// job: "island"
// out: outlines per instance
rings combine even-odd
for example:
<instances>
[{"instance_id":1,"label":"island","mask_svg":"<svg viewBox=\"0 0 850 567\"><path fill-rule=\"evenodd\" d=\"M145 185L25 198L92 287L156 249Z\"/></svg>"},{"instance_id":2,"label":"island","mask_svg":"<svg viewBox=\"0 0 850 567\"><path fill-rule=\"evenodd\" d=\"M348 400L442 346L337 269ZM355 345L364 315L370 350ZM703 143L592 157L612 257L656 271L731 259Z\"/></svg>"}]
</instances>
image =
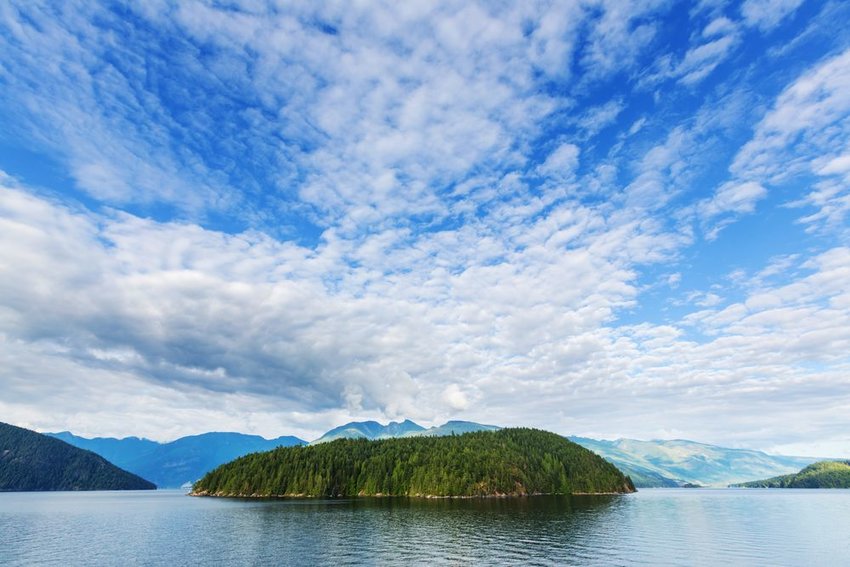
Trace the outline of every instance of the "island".
<instances>
[{"instance_id":1,"label":"island","mask_svg":"<svg viewBox=\"0 0 850 567\"><path fill-rule=\"evenodd\" d=\"M140 477L119 468L97 454L73 446L57 439L23 428L0 422L0 491L69 491L92 490L143 490L156 489L155 485Z\"/></svg>"},{"instance_id":2,"label":"island","mask_svg":"<svg viewBox=\"0 0 850 567\"><path fill-rule=\"evenodd\" d=\"M763 480L753 481L731 485L732 487L753 488L850 488L850 461L820 461L807 466L797 473L779 476Z\"/></svg>"},{"instance_id":3,"label":"island","mask_svg":"<svg viewBox=\"0 0 850 567\"><path fill-rule=\"evenodd\" d=\"M528 428L509 428L496 431L482 431L442 437L414 437L379 440L342 439L310 446L283 447L267 452L247 455L212 470L194 485L191 495L229 497L344 497L365 496L468 497L523 496L553 494L619 494L635 492L633 482L614 466L594 453L556 434Z\"/></svg>"}]
</instances>

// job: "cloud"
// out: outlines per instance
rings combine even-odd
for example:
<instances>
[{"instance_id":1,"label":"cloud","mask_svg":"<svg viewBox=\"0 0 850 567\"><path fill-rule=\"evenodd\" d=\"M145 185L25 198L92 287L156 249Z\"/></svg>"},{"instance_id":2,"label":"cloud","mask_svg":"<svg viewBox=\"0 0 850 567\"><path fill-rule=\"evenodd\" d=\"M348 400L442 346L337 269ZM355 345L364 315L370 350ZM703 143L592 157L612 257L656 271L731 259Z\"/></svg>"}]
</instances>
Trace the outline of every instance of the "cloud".
<instances>
[{"instance_id":1,"label":"cloud","mask_svg":"<svg viewBox=\"0 0 850 567\"><path fill-rule=\"evenodd\" d=\"M848 299L836 288L846 266L847 144L846 55L839 33L826 60L813 39L799 38L793 66L785 52L738 49L755 34L718 3L705 3L675 18L667 1L570 3L229 4L227 8L204 2L134 4L123 9L80 2L53 6L19 3L0 8L3 143L53 162L71 186L34 175L13 156L1 156L25 183L0 174L0 347L4 352L2 413L24 424L102 434L146 434L163 438L223 426L266 434L299 433L308 438L349 419L409 417L431 424L453 417L607 436L651 437L670 434L768 447L786 435L787 415L801 415L834 446L841 446L847 362L843 326ZM731 256L720 263L697 229L712 238L723 227L789 194L814 240L788 243L780 258ZM147 415L168 425L131 429ZM809 65L783 90L783 76ZM812 408L827 407L829 423Z\"/></svg>"},{"instance_id":2,"label":"cloud","mask_svg":"<svg viewBox=\"0 0 850 567\"><path fill-rule=\"evenodd\" d=\"M704 227L709 227L718 216L725 216L725 219L708 229L706 237L710 240L715 239L720 230L730 222L730 214L737 215L754 212L757 201L764 199L767 195L767 190L757 182L729 182L717 189L714 196L699 203L698 212Z\"/></svg>"},{"instance_id":3,"label":"cloud","mask_svg":"<svg viewBox=\"0 0 850 567\"><path fill-rule=\"evenodd\" d=\"M11 414L43 427L63 421L93 432L120 412L141 416L146 403L176 413L159 437L195 432L203 423L232 423L237 430L240 412L250 407L255 431L297 430L313 436L326 424L356 416L412 417L431 424L455 415L510 424L534 423L550 429L592 431L601 411L610 417L610 431L630 431L632 436L651 436L671 421L661 406L690 404L691 414L675 414L676 423L693 437L708 415L740 413L733 397L755 392L800 391L800 400L811 400L809 363L828 365L817 379L839 396L841 380L829 382L844 358L848 344L844 282L850 259L847 249L835 249L808 262L799 280L770 288L762 282L744 302L723 306L715 293L702 295L697 310L677 325L612 326L614 309L635 298L635 274L627 269L647 235L591 223L576 233L566 209L524 233L522 248L499 251L506 260L495 264L476 250L487 238L464 228L447 235L419 236L412 247L424 253L411 263L407 246L384 257L380 250L360 254L357 266L334 260L356 252L356 245L327 239L316 251L256 234L227 235L184 224L158 223L123 214L104 217L70 209L7 185L2 198L2 328L8 363L2 372ZM46 386L65 380L49 405L38 402ZM713 339L701 344L687 339L687 329L695 327ZM95 417L84 416L96 397L100 405ZM762 413L765 422L790 410ZM397 272L393 254L405 254ZM633 399L641 400L642 412L634 412ZM575 248L574 238L584 239L586 247ZM738 416L734 422L743 427L750 421ZM123 396L128 389L144 396ZM722 433L709 428L703 437Z\"/></svg>"},{"instance_id":4,"label":"cloud","mask_svg":"<svg viewBox=\"0 0 850 567\"><path fill-rule=\"evenodd\" d=\"M655 86L669 79L674 79L680 83L693 88L705 79L734 52L741 42L740 26L725 17L716 17L705 26L700 34L693 34L686 52L681 55L670 53L656 59L653 65L653 71L643 77L640 82L643 86Z\"/></svg>"},{"instance_id":5,"label":"cloud","mask_svg":"<svg viewBox=\"0 0 850 567\"><path fill-rule=\"evenodd\" d=\"M593 137L604 128L613 124L625 108L625 103L621 100L612 100L604 104L590 109L580 118L579 117L577 124L587 137Z\"/></svg>"},{"instance_id":6,"label":"cloud","mask_svg":"<svg viewBox=\"0 0 850 567\"><path fill-rule=\"evenodd\" d=\"M573 176L578 165L579 149L575 144L565 143L556 148L539 167L539 171L543 174L553 176L559 179L568 179Z\"/></svg>"},{"instance_id":7,"label":"cloud","mask_svg":"<svg viewBox=\"0 0 850 567\"><path fill-rule=\"evenodd\" d=\"M685 55L682 61L678 64L673 73L683 84L692 85L702 80L712 72L729 54L737 45L739 40L732 29L728 34L691 48Z\"/></svg>"},{"instance_id":8,"label":"cloud","mask_svg":"<svg viewBox=\"0 0 850 567\"><path fill-rule=\"evenodd\" d=\"M600 9L602 15L594 22L582 62L586 70L586 76L590 79L602 79L614 73L632 70L643 51L656 36L656 23L653 19L669 5L665 0L637 0L625 2L603 0L591 4Z\"/></svg>"},{"instance_id":9,"label":"cloud","mask_svg":"<svg viewBox=\"0 0 850 567\"><path fill-rule=\"evenodd\" d=\"M579 334L608 320L614 305L631 300L633 274L621 268L620 245L609 258L607 244L591 256L584 251L564 252L555 237L579 219L552 226L545 242L530 234L521 252L494 241L498 254L511 262L491 265L488 254L477 255L484 237L464 228L451 235L420 235L411 247L383 253L398 240L392 234L372 251L373 239L361 242L338 241L329 233L320 248L312 250L254 233L228 235L185 224L154 222L122 213L103 217L72 210L9 186L4 191L0 230L3 237L2 327L10 340L58 346L77 366L109 369L165 387L196 388L229 396L264 396L324 413L343 406L353 412L379 411L388 416L433 419L447 386L463 375L470 387L499 368L503 360L522 360L546 344ZM416 250L423 250L417 269L410 271ZM459 394L449 396L449 408L458 409ZM558 283L568 276L573 283L565 289ZM470 247L456 247L470 238Z\"/></svg>"},{"instance_id":10,"label":"cloud","mask_svg":"<svg viewBox=\"0 0 850 567\"><path fill-rule=\"evenodd\" d=\"M736 156L730 170L737 175L769 184L790 183L796 178L813 172L822 176L840 176L845 173L841 168L841 149L850 146L850 50L822 61L785 88L759 123L751 140L744 145ZM821 211L804 218L805 223L834 226L846 215L847 184L826 183L815 185L816 189L793 203Z\"/></svg>"},{"instance_id":11,"label":"cloud","mask_svg":"<svg viewBox=\"0 0 850 567\"><path fill-rule=\"evenodd\" d=\"M452 411L461 411L467 409L469 406L469 401L466 395L457 384L451 384L443 391L443 399L448 404Z\"/></svg>"},{"instance_id":12,"label":"cloud","mask_svg":"<svg viewBox=\"0 0 850 567\"><path fill-rule=\"evenodd\" d=\"M746 0L741 7L741 13L747 25L755 26L766 32L771 30L777 26L784 19L795 12L799 6L803 3L803 0Z\"/></svg>"}]
</instances>

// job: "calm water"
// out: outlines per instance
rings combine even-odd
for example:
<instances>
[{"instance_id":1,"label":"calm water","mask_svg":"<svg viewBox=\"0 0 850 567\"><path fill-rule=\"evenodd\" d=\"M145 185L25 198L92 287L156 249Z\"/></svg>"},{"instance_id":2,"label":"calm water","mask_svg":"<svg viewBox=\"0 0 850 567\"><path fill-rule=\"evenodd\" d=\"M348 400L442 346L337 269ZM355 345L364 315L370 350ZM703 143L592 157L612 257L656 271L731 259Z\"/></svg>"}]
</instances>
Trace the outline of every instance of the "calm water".
<instances>
[{"instance_id":1,"label":"calm water","mask_svg":"<svg viewBox=\"0 0 850 567\"><path fill-rule=\"evenodd\" d=\"M261 501L191 498L178 491L71 493L0 493L0 564L5 565L409 565L506 565L850 565L850 491L685 490L659 489L621 497L594 497L467 500L430 500L385 499Z\"/></svg>"}]
</instances>

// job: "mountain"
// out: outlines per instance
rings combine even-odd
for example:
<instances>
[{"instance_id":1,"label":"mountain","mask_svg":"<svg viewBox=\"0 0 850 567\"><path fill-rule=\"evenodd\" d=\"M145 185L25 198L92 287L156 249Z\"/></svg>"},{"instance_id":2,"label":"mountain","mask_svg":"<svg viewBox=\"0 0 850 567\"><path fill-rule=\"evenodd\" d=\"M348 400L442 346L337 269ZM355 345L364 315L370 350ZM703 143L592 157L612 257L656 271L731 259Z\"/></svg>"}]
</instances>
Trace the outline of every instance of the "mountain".
<instances>
[{"instance_id":1,"label":"mountain","mask_svg":"<svg viewBox=\"0 0 850 567\"><path fill-rule=\"evenodd\" d=\"M740 483L732 486L748 488L838 488L845 489L850 488L850 461L819 461L804 468L797 473L779 476L763 480Z\"/></svg>"},{"instance_id":2,"label":"mountain","mask_svg":"<svg viewBox=\"0 0 850 567\"><path fill-rule=\"evenodd\" d=\"M154 485L146 480L119 468L102 457L89 451L78 448L62 441L33 431L0 422L0 491L53 491L76 490L135 490L156 489Z\"/></svg>"},{"instance_id":3,"label":"mountain","mask_svg":"<svg viewBox=\"0 0 850 567\"><path fill-rule=\"evenodd\" d=\"M322 443L343 438L353 439L362 438L372 440L397 437L414 434L425 430L425 428L409 420L405 420L402 422L391 422L385 426L375 421L353 422L348 423L330 430L319 438L312 442L312 444Z\"/></svg>"},{"instance_id":4,"label":"mountain","mask_svg":"<svg viewBox=\"0 0 850 567\"><path fill-rule=\"evenodd\" d=\"M502 428L497 426L480 424L473 422L454 420L456 421L449 421L442 425L423 430L412 435L419 436L441 436L460 435L466 433L481 431L496 431Z\"/></svg>"},{"instance_id":5,"label":"mountain","mask_svg":"<svg viewBox=\"0 0 850 567\"><path fill-rule=\"evenodd\" d=\"M175 488L194 482L210 470L224 463L253 452L268 451L280 446L298 445L307 443L296 437L284 436L269 440L259 436L238 433L214 432L185 437L166 443L131 437L121 439L109 438L99 438L89 439L76 436L68 432L46 434L78 447L90 450L103 456L117 465L152 481L160 488Z\"/></svg>"},{"instance_id":6,"label":"mountain","mask_svg":"<svg viewBox=\"0 0 850 567\"><path fill-rule=\"evenodd\" d=\"M623 438L613 441L576 437L568 438L605 458L631 477L637 487L675 487L687 485L725 486L758 478L767 478L795 472L817 460L813 458L774 456L758 451L727 448L684 440L665 440L643 441ZM268 440L261 437L234 433L211 433L183 438L164 444L135 437L121 439L105 438L86 439L64 432L50 434L71 444L98 453L117 465L152 481L161 487L178 487L192 482L219 465L246 454L306 442L294 437L284 437ZM399 437L438 436L460 435L467 432L499 430L498 426L481 424L467 421L452 421L427 429L409 420L383 425L375 421L352 422L332 429L310 444L317 444L341 438L374 440Z\"/></svg>"},{"instance_id":7,"label":"mountain","mask_svg":"<svg viewBox=\"0 0 850 567\"><path fill-rule=\"evenodd\" d=\"M440 426L432 427L427 429L407 419L402 422L391 422L385 426L375 421L351 422L330 430L310 444L317 444L343 438L376 440L390 438L420 436L444 436L479 431L492 431L500 429L498 426L486 425L465 421L450 421Z\"/></svg>"},{"instance_id":8,"label":"mountain","mask_svg":"<svg viewBox=\"0 0 850 567\"><path fill-rule=\"evenodd\" d=\"M125 467L129 463L153 453L161 444L147 439L135 437L129 437L121 439L99 437L90 439L77 436L67 431L57 433L44 433L47 435L59 439L77 447L91 451L120 466Z\"/></svg>"},{"instance_id":9,"label":"mountain","mask_svg":"<svg viewBox=\"0 0 850 567\"><path fill-rule=\"evenodd\" d=\"M575 437L570 437L571 440L595 452L610 461L632 478L637 487L658 487L691 485L725 486L754 478L774 476L795 471L817 460L813 458L776 456L753 450L727 448L684 440L664 440L642 441L630 439L620 439L612 441Z\"/></svg>"},{"instance_id":10,"label":"mountain","mask_svg":"<svg viewBox=\"0 0 850 567\"><path fill-rule=\"evenodd\" d=\"M524 428L513 428L445 436L410 436L372 441L364 438L343 439L301 447L282 448L266 453L249 455L215 469L195 484L193 495L244 497L316 496L321 497L386 496L440 497L499 496L522 496L538 494L626 493L635 491L631 481L611 464L592 452L554 433Z\"/></svg>"}]
</instances>

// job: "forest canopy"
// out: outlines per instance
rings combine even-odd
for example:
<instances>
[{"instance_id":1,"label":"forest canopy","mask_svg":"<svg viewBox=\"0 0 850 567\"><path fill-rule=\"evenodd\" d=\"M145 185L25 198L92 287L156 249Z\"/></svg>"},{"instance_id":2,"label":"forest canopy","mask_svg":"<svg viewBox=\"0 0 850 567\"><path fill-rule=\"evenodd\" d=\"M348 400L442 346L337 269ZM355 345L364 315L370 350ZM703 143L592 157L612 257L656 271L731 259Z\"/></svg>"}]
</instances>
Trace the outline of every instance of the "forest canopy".
<instances>
[{"instance_id":1,"label":"forest canopy","mask_svg":"<svg viewBox=\"0 0 850 567\"><path fill-rule=\"evenodd\" d=\"M594 453L554 433L524 428L512 428L495 431L485 431L442 437L413 437L371 441L363 439L342 439L317 445L279 448L269 452L251 454L214 469L193 486L193 495L274 497L427 496L518 496L539 494L626 493L635 491L632 482L615 467Z\"/></svg>"}]
</instances>

